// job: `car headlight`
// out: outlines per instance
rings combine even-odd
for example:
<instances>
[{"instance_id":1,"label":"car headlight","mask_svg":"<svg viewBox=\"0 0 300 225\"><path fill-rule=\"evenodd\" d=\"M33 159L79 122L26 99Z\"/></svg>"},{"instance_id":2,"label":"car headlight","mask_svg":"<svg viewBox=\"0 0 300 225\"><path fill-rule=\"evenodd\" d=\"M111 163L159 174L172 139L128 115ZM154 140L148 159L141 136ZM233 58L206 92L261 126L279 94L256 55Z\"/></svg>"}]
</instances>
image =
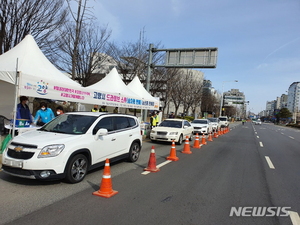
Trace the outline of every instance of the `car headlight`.
<instances>
[{"instance_id":1,"label":"car headlight","mask_svg":"<svg viewBox=\"0 0 300 225\"><path fill-rule=\"evenodd\" d=\"M203 126L202 128L207 128L207 126Z\"/></svg>"},{"instance_id":2,"label":"car headlight","mask_svg":"<svg viewBox=\"0 0 300 225\"><path fill-rule=\"evenodd\" d=\"M58 144L54 145L50 145L43 147L41 151L38 156L38 158L54 157L55 156L59 155L63 150L65 146L64 144Z\"/></svg>"},{"instance_id":3,"label":"car headlight","mask_svg":"<svg viewBox=\"0 0 300 225\"><path fill-rule=\"evenodd\" d=\"M156 131L155 130L151 130L151 133L156 133Z\"/></svg>"},{"instance_id":4,"label":"car headlight","mask_svg":"<svg viewBox=\"0 0 300 225\"><path fill-rule=\"evenodd\" d=\"M169 135L177 135L179 133L177 132L170 132Z\"/></svg>"}]
</instances>

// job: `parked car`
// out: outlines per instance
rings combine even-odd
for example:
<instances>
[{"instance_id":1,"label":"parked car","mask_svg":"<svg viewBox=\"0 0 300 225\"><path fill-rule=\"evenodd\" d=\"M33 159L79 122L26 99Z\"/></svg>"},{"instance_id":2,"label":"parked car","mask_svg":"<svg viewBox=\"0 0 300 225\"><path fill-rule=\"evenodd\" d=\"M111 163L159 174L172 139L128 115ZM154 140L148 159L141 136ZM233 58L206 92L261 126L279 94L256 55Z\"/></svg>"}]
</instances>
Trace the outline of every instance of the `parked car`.
<instances>
[{"instance_id":1,"label":"parked car","mask_svg":"<svg viewBox=\"0 0 300 225\"><path fill-rule=\"evenodd\" d=\"M219 118L211 117L210 118L206 118L211 122L212 126L212 130L213 132L218 131L221 125L220 123L220 119Z\"/></svg>"},{"instance_id":2,"label":"parked car","mask_svg":"<svg viewBox=\"0 0 300 225\"><path fill-rule=\"evenodd\" d=\"M156 127L155 127L151 130L150 137L151 141L163 141L170 142L174 141L178 144L181 145L184 139L185 139L187 135L191 141L192 139L193 132L193 128L192 126L187 120L181 119L167 119L163 121Z\"/></svg>"},{"instance_id":3,"label":"parked car","mask_svg":"<svg viewBox=\"0 0 300 225\"><path fill-rule=\"evenodd\" d=\"M210 120L206 119L196 119L191 122L191 123L194 129L194 134L198 133L199 134L210 134L208 133L212 132L212 122L211 124Z\"/></svg>"},{"instance_id":4,"label":"parked car","mask_svg":"<svg viewBox=\"0 0 300 225\"><path fill-rule=\"evenodd\" d=\"M228 117L226 116L221 116L219 117L220 121L220 125L222 126L220 126L221 128L229 126L229 124Z\"/></svg>"},{"instance_id":5,"label":"parked car","mask_svg":"<svg viewBox=\"0 0 300 225\"><path fill-rule=\"evenodd\" d=\"M256 119L258 120L255 120L254 124L257 125L261 125L262 123L260 119Z\"/></svg>"},{"instance_id":6,"label":"parked car","mask_svg":"<svg viewBox=\"0 0 300 225\"><path fill-rule=\"evenodd\" d=\"M142 139L140 126L136 117L128 115L103 113L97 112L74 112L70 113L66 113L57 117L39 129L34 131L29 131L17 136L9 143L2 156L2 166L3 172L16 176L34 179L61 179L65 178L69 183L76 183L82 181L86 175L88 171L98 166L104 165L106 158L109 158L111 162L126 157L129 161L134 162L138 160L142 145Z\"/></svg>"}]
</instances>

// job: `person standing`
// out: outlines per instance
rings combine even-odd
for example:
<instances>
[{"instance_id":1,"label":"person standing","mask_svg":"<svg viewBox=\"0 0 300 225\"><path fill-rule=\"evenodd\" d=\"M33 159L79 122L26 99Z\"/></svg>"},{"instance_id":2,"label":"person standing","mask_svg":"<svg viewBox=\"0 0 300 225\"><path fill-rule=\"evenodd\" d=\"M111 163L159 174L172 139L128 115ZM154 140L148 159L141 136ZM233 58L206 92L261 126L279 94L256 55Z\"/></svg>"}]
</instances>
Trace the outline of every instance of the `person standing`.
<instances>
[{"instance_id":1,"label":"person standing","mask_svg":"<svg viewBox=\"0 0 300 225\"><path fill-rule=\"evenodd\" d=\"M57 106L56 111L57 116L64 114L64 110L62 106Z\"/></svg>"},{"instance_id":2,"label":"person standing","mask_svg":"<svg viewBox=\"0 0 300 225\"><path fill-rule=\"evenodd\" d=\"M170 113L169 118L175 118L175 116L173 112L171 112L171 115Z\"/></svg>"},{"instance_id":3,"label":"person standing","mask_svg":"<svg viewBox=\"0 0 300 225\"><path fill-rule=\"evenodd\" d=\"M33 122L32 117L30 110L28 106L28 98L25 96L21 96L20 98L20 102L17 106L16 119L24 119L29 120L30 124L34 123Z\"/></svg>"},{"instance_id":4,"label":"person standing","mask_svg":"<svg viewBox=\"0 0 300 225\"><path fill-rule=\"evenodd\" d=\"M52 110L52 109L47 107L47 103L45 102L41 102L40 104L40 108L37 112L34 119L34 124L41 126L42 126L50 121L54 118L55 118L54 114Z\"/></svg>"},{"instance_id":5,"label":"person standing","mask_svg":"<svg viewBox=\"0 0 300 225\"><path fill-rule=\"evenodd\" d=\"M118 107L114 107L116 108L113 110L113 113L118 113Z\"/></svg>"},{"instance_id":6,"label":"person standing","mask_svg":"<svg viewBox=\"0 0 300 225\"><path fill-rule=\"evenodd\" d=\"M92 112L99 112L99 110L98 105L94 105L94 108L91 109Z\"/></svg>"},{"instance_id":7,"label":"person standing","mask_svg":"<svg viewBox=\"0 0 300 225\"><path fill-rule=\"evenodd\" d=\"M108 112L106 108L106 106L101 106L100 111L101 112Z\"/></svg>"},{"instance_id":8,"label":"person standing","mask_svg":"<svg viewBox=\"0 0 300 225\"><path fill-rule=\"evenodd\" d=\"M157 125L159 121L159 120L158 116L155 112L151 118L152 119L151 122L152 120L151 126L152 124L152 128L157 126Z\"/></svg>"}]
</instances>

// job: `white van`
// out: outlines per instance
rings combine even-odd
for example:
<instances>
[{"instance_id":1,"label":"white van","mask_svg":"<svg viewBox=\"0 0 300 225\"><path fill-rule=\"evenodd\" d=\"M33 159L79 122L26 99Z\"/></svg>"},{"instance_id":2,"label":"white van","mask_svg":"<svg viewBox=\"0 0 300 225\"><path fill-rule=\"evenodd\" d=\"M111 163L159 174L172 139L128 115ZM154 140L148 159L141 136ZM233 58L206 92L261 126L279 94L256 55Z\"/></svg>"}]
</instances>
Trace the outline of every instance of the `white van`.
<instances>
[{"instance_id":1,"label":"white van","mask_svg":"<svg viewBox=\"0 0 300 225\"><path fill-rule=\"evenodd\" d=\"M37 130L26 132L12 139L3 153L2 160L2 168L5 173L16 176L33 179L61 179L65 178L69 183L77 183L83 180L88 171L98 166L102 166L108 157L111 162L126 157L129 161L134 162L138 160L142 145L142 138L140 126L136 117L128 115L93 112L73 112L71 113L66 113L57 117Z\"/></svg>"}]
</instances>

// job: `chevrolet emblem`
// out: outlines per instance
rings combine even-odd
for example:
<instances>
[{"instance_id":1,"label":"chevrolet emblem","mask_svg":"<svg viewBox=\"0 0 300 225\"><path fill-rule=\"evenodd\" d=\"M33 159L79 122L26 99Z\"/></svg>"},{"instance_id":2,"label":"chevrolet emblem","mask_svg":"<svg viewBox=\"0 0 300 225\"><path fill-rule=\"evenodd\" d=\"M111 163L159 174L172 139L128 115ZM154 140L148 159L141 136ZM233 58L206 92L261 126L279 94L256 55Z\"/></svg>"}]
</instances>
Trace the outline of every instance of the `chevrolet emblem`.
<instances>
[{"instance_id":1,"label":"chevrolet emblem","mask_svg":"<svg viewBox=\"0 0 300 225\"><path fill-rule=\"evenodd\" d=\"M17 152L21 152L23 149L23 147L22 146L18 146L13 149Z\"/></svg>"}]
</instances>

